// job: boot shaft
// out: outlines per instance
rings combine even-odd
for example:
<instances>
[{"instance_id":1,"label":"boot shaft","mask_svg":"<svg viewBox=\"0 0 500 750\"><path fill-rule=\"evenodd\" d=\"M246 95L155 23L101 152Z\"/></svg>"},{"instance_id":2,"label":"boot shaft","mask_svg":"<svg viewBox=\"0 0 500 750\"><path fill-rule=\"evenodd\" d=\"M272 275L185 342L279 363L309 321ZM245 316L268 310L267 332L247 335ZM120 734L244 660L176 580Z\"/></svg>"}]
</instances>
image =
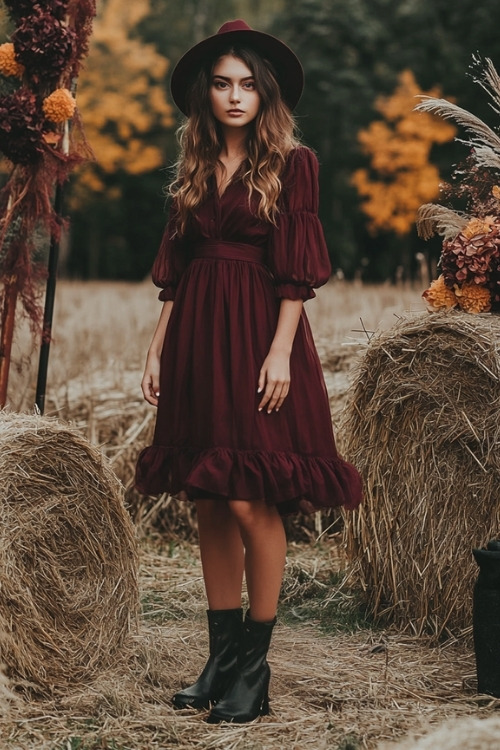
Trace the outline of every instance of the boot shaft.
<instances>
[{"instance_id":1,"label":"boot shaft","mask_svg":"<svg viewBox=\"0 0 500 750\"><path fill-rule=\"evenodd\" d=\"M235 642L239 643L241 639L241 634L243 611L240 607L236 609L220 610L212 610L208 609L206 612L208 621L209 641L209 653L214 653L219 649L223 642Z\"/></svg>"},{"instance_id":2,"label":"boot shaft","mask_svg":"<svg viewBox=\"0 0 500 750\"><path fill-rule=\"evenodd\" d=\"M247 671L259 670L266 661L269 648L274 627L276 623L276 618L269 622L259 622L252 620L249 614L247 613L243 624L242 637L238 660L238 667L240 670Z\"/></svg>"},{"instance_id":3,"label":"boot shaft","mask_svg":"<svg viewBox=\"0 0 500 750\"><path fill-rule=\"evenodd\" d=\"M209 658L197 681L192 685L176 693L171 700L175 708L208 708L222 697L236 672L242 634L242 608L230 610L207 610L209 633Z\"/></svg>"},{"instance_id":4,"label":"boot shaft","mask_svg":"<svg viewBox=\"0 0 500 750\"><path fill-rule=\"evenodd\" d=\"M269 713L269 705L268 690L270 678L270 669L266 659L276 618L272 621L263 623L254 621L247 615L243 624L242 638L235 675L222 699L216 704L207 720L209 724L218 723L222 721L244 723L251 721L259 716Z\"/></svg>"}]
</instances>

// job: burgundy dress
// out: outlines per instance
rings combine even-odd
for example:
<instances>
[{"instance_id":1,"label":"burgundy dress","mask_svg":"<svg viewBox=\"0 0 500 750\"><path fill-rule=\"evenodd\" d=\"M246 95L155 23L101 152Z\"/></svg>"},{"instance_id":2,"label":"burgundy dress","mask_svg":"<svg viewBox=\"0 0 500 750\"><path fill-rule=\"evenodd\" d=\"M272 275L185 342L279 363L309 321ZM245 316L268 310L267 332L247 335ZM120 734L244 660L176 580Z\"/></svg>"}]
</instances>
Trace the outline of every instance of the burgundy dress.
<instances>
[{"instance_id":1,"label":"burgundy dress","mask_svg":"<svg viewBox=\"0 0 500 750\"><path fill-rule=\"evenodd\" d=\"M215 185L183 238L173 238L175 217L171 215L153 270L153 282L162 289L160 300L175 300L167 328L161 359L160 394L153 445L142 450L137 465L136 488L144 494L172 493L194 498L264 500L284 514L337 506L354 509L361 500L361 480L355 468L337 456L326 388L306 314L302 314L292 348L290 392L278 413L257 410L262 395L257 393L259 372L275 334L281 298L305 300L315 296L312 288L326 283L330 272L327 250L318 216L318 163L312 151L302 147L292 151L286 167L277 226L257 219L249 209L247 189L237 174L220 198Z\"/></svg>"}]
</instances>

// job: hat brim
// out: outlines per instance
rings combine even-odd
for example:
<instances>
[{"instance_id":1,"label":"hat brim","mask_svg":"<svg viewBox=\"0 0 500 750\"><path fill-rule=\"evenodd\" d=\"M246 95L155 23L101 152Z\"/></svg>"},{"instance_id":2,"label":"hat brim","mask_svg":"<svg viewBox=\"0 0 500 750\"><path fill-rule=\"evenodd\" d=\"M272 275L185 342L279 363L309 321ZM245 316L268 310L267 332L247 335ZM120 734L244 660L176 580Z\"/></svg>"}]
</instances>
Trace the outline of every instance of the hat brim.
<instances>
[{"instance_id":1,"label":"hat brim","mask_svg":"<svg viewBox=\"0 0 500 750\"><path fill-rule=\"evenodd\" d=\"M189 87L207 58L213 57L220 51L232 45L251 48L263 57L271 62L274 68L283 99L292 111L300 100L304 84L304 74L302 66L294 52L278 38L268 34L250 29L245 29L216 34L203 40L188 50L178 62L172 73L170 86L173 100L178 107L185 115L189 115L187 101L187 94Z\"/></svg>"}]
</instances>

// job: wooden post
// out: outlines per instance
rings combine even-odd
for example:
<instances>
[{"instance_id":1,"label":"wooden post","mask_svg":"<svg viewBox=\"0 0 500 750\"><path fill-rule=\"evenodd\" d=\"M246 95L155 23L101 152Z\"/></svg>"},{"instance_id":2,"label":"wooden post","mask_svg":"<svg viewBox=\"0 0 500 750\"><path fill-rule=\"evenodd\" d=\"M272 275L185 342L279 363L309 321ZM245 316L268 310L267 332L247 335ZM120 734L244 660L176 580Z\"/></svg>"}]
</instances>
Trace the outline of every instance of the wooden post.
<instances>
[{"instance_id":1,"label":"wooden post","mask_svg":"<svg viewBox=\"0 0 500 750\"><path fill-rule=\"evenodd\" d=\"M0 343L0 408L5 407L7 399L7 390L11 356L17 298L18 294L17 277L14 275L9 277L4 278L4 299L1 320Z\"/></svg>"}]
</instances>

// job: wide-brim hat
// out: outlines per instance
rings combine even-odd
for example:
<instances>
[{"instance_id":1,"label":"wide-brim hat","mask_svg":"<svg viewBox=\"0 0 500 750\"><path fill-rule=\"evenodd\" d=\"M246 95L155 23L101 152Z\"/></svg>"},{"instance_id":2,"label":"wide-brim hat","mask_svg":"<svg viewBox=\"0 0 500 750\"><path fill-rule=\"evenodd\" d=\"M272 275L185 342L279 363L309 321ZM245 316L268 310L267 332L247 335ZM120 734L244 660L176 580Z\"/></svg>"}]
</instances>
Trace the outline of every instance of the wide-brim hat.
<instances>
[{"instance_id":1,"label":"wide-brim hat","mask_svg":"<svg viewBox=\"0 0 500 750\"><path fill-rule=\"evenodd\" d=\"M264 58L269 60L274 68L284 101L293 110L300 99L304 83L304 75L302 65L293 51L279 39L269 34L252 29L245 21L240 19L224 23L216 34L203 40L188 50L177 63L171 75L171 92L173 100L182 112L188 116L187 94L191 84L207 58L215 57L217 51L232 46L247 46L254 50Z\"/></svg>"}]
</instances>

